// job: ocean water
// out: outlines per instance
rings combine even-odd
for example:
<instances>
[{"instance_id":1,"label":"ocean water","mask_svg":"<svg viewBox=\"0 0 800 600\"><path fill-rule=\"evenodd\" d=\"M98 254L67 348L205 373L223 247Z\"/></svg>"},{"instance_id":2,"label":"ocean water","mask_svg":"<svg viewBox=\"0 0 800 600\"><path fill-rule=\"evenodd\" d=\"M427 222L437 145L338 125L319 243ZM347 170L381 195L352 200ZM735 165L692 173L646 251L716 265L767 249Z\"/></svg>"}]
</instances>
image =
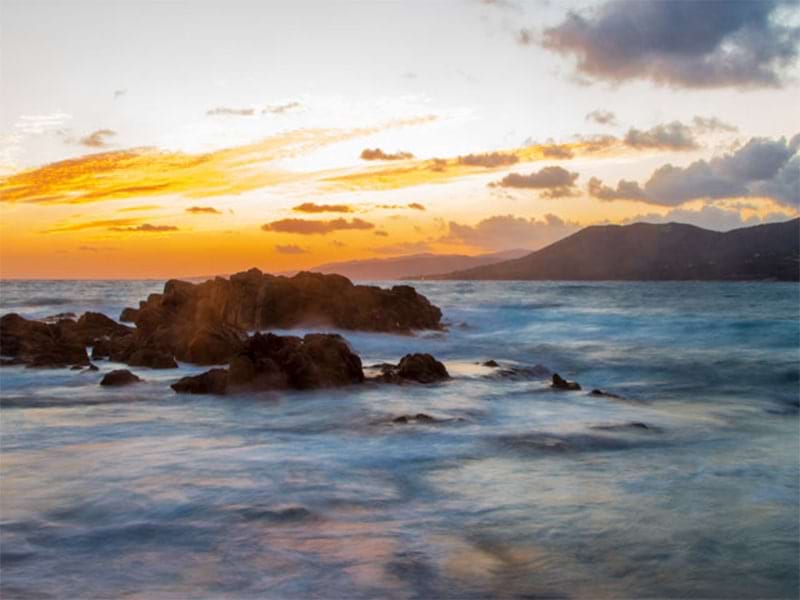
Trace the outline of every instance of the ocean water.
<instances>
[{"instance_id":1,"label":"ocean water","mask_svg":"<svg viewBox=\"0 0 800 600\"><path fill-rule=\"evenodd\" d=\"M423 282L415 286L443 309L450 330L411 337L343 332L366 364L397 360L408 351L430 352L445 362L454 380L435 386L368 385L333 391L207 397L174 395L168 385L178 377L204 370L184 364L177 372L134 369L147 383L110 391L97 386L103 372L120 366L99 360L100 373L9 367L0 370L0 591L4 600L19 598L797 598L800 561L800 391L800 287L795 284L703 283L547 283ZM2 282L0 311L40 317L63 312L101 311L111 316L161 287L163 282ZM478 363L492 358L507 366L543 365L585 386L582 392L553 392L541 375L502 379ZM393 424L394 416L424 412L444 420L435 424ZM607 390L625 399L588 396L592 387ZM613 428L634 421L649 426Z\"/></svg>"}]
</instances>

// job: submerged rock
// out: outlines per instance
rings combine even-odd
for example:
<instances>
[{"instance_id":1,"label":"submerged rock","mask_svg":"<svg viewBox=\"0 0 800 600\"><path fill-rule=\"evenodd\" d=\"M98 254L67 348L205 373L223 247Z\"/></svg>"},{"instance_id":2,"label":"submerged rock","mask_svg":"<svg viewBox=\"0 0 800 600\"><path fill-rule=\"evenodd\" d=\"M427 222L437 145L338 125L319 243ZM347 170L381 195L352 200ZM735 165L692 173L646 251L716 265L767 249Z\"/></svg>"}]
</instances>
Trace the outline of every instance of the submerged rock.
<instances>
[{"instance_id":1,"label":"submerged rock","mask_svg":"<svg viewBox=\"0 0 800 600\"><path fill-rule=\"evenodd\" d=\"M599 389L594 389L588 394L596 397L603 397L615 399L623 399L622 396Z\"/></svg>"},{"instance_id":2,"label":"submerged rock","mask_svg":"<svg viewBox=\"0 0 800 600\"><path fill-rule=\"evenodd\" d=\"M657 427L650 426L642 422L633 422L614 424L595 425L590 428L592 429L606 431L615 431L638 430L659 431Z\"/></svg>"},{"instance_id":3,"label":"submerged rock","mask_svg":"<svg viewBox=\"0 0 800 600\"><path fill-rule=\"evenodd\" d=\"M137 383L143 380L128 370L123 369L121 370L115 370L108 373L104 376L100 383L103 386L122 386Z\"/></svg>"},{"instance_id":4,"label":"submerged rock","mask_svg":"<svg viewBox=\"0 0 800 600\"><path fill-rule=\"evenodd\" d=\"M568 381L562 378L558 373L554 373L552 377L552 381L551 388L553 389L565 391L576 391L581 390L580 385L576 382L572 381Z\"/></svg>"},{"instance_id":5,"label":"submerged rock","mask_svg":"<svg viewBox=\"0 0 800 600\"><path fill-rule=\"evenodd\" d=\"M228 370L221 368L216 368L196 376L186 376L170 386L177 393L202 394L225 394L227 390L228 380Z\"/></svg>"},{"instance_id":6,"label":"submerged rock","mask_svg":"<svg viewBox=\"0 0 800 600\"><path fill-rule=\"evenodd\" d=\"M385 363L379 366L382 372L374 380L388 383L399 384L413 382L429 384L451 379L444 364L437 360L431 355L427 353L406 354L397 365Z\"/></svg>"},{"instance_id":7,"label":"submerged rock","mask_svg":"<svg viewBox=\"0 0 800 600\"><path fill-rule=\"evenodd\" d=\"M491 359L486 361L482 363L482 366L494 368L498 368L500 366L498 362L495 360Z\"/></svg>"},{"instance_id":8,"label":"submerged rock","mask_svg":"<svg viewBox=\"0 0 800 600\"><path fill-rule=\"evenodd\" d=\"M540 379L552 376L552 371L544 366L539 364L531 366L502 366L498 365L497 369L484 377L494 379L506 379L514 381L520 381Z\"/></svg>"},{"instance_id":9,"label":"submerged rock","mask_svg":"<svg viewBox=\"0 0 800 600\"><path fill-rule=\"evenodd\" d=\"M439 420L427 414L423 413L418 413L415 415L402 415L397 417L392 420L393 423L400 424L407 424L412 422L421 423L431 423L438 422Z\"/></svg>"}]
</instances>

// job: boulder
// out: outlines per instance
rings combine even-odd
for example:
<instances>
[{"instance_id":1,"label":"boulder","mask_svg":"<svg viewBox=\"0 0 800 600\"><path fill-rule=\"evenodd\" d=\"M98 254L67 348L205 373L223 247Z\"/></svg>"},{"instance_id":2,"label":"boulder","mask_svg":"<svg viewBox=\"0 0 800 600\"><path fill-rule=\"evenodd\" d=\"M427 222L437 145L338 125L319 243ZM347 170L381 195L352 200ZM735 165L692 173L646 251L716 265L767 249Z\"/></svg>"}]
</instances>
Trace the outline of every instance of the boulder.
<instances>
[{"instance_id":1,"label":"boulder","mask_svg":"<svg viewBox=\"0 0 800 600\"><path fill-rule=\"evenodd\" d=\"M414 382L428 384L447 380L451 378L445 366L431 355L426 353L405 354L398 365L386 364L380 365L382 373L375 380L388 383L399 384Z\"/></svg>"},{"instance_id":2,"label":"boulder","mask_svg":"<svg viewBox=\"0 0 800 600\"><path fill-rule=\"evenodd\" d=\"M241 352L231 359L229 367L229 383L232 388L256 390L285 389L314 389L344 386L364 382L364 376L360 358L354 354L344 339L336 334L309 334L302 338L291 336L281 336L257 333L248 339Z\"/></svg>"},{"instance_id":3,"label":"boulder","mask_svg":"<svg viewBox=\"0 0 800 600\"><path fill-rule=\"evenodd\" d=\"M121 324L100 313L94 312L85 312L77 321L74 328L74 333L84 345L91 345L95 339L106 337L122 336L131 334L133 330L129 327Z\"/></svg>"},{"instance_id":4,"label":"boulder","mask_svg":"<svg viewBox=\"0 0 800 600\"><path fill-rule=\"evenodd\" d=\"M554 373L552 377L552 381L551 388L556 390L567 391L576 391L581 390L580 385L576 382L572 381L568 381L562 378L558 373Z\"/></svg>"},{"instance_id":5,"label":"boulder","mask_svg":"<svg viewBox=\"0 0 800 600\"><path fill-rule=\"evenodd\" d=\"M189 376L182 378L170 386L173 390L179 393L200 394L225 394L228 386L228 370L221 368L216 368L195 376Z\"/></svg>"},{"instance_id":6,"label":"boulder","mask_svg":"<svg viewBox=\"0 0 800 600\"><path fill-rule=\"evenodd\" d=\"M65 367L73 365L88 365L89 359L84 346L74 333L75 321L61 320L56 323L45 323L26 319L15 313L9 313L0 318L0 354L13 358L22 363L35 367Z\"/></svg>"},{"instance_id":7,"label":"boulder","mask_svg":"<svg viewBox=\"0 0 800 600\"><path fill-rule=\"evenodd\" d=\"M122 370L115 370L108 373L103 377L100 383L101 386L124 386L140 382L143 380L128 370L124 369Z\"/></svg>"}]
</instances>

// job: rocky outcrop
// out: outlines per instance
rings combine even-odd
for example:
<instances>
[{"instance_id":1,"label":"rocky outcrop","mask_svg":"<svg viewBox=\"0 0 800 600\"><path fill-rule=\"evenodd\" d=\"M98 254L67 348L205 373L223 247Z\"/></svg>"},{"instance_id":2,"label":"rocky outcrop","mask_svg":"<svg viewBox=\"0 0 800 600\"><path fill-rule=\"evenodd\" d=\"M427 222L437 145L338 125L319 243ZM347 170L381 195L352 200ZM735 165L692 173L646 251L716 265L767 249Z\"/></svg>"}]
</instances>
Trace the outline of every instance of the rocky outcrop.
<instances>
[{"instance_id":1,"label":"rocky outcrop","mask_svg":"<svg viewBox=\"0 0 800 600\"><path fill-rule=\"evenodd\" d=\"M129 366L139 366L148 367L154 369L170 369L177 368L178 366L171 353L145 348L132 352L126 362Z\"/></svg>"},{"instance_id":2,"label":"rocky outcrop","mask_svg":"<svg viewBox=\"0 0 800 600\"><path fill-rule=\"evenodd\" d=\"M351 351L344 338L335 334L311 334L301 337L257 333L248 339L240 351L230 361L228 369L215 369L198 376L184 378L172 387L178 392L201 393L224 393L228 391L262 391L291 389L304 390L346 386L364 382L364 376L360 358Z\"/></svg>"},{"instance_id":3,"label":"rocky outcrop","mask_svg":"<svg viewBox=\"0 0 800 600\"><path fill-rule=\"evenodd\" d=\"M354 285L345 277L312 273L300 273L291 278L268 275L256 269L233 275L228 279L218 278L197 284L176 280L167 281L162 294L152 294L136 309L126 309L122 315L135 320L137 341L146 342L147 346L172 351L179 360L200 364L221 364L242 350L243 332L255 329L289 328L307 325L325 325L344 329L404 333L419 329L441 329L441 311L409 286L401 285L386 289L370 286Z\"/></svg>"},{"instance_id":4,"label":"rocky outcrop","mask_svg":"<svg viewBox=\"0 0 800 600\"><path fill-rule=\"evenodd\" d=\"M551 388L556 390L565 391L577 391L581 390L581 386L577 382L573 381L568 381L562 378L558 373L553 373L552 379Z\"/></svg>"},{"instance_id":5,"label":"rocky outcrop","mask_svg":"<svg viewBox=\"0 0 800 600\"><path fill-rule=\"evenodd\" d=\"M387 364L378 365L382 373L373 379L377 381L396 384L410 383L414 382L428 384L451 379L444 364L437 360L432 355L425 353L406 354L397 365Z\"/></svg>"},{"instance_id":6,"label":"rocky outcrop","mask_svg":"<svg viewBox=\"0 0 800 600\"><path fill-rule=\"evenodd\" d=\"M122 370L115 370L108 373L103 377L100 383L101 386L123 386L141 382L143 380L128 370Z\"/></svg>"},{"instance_id":7,"label":"rocky outcrop","mask_svg":"<svg viewBox=\"0 0 800 600\"><path fill-rule=\"evenodd\" d=\"M129 322L134 323L138 315L138 309L128 307L124 308L119 317L119 321L124 322Z\"/></svg>"},{"instance_id":8,"label":"rocky outcrop","mask_svg":"<svg viewBox=\"0 0 800 600\"><path fill-rule=\"evenodd\" d=\"M26 319L12 312L0 318L0 354L32 367L65 367L75 365L89 365L89 359L85 348L75 331L75 322L67 319L60 320L55 323L45 323Z\"/></svg>"}]
</instances>

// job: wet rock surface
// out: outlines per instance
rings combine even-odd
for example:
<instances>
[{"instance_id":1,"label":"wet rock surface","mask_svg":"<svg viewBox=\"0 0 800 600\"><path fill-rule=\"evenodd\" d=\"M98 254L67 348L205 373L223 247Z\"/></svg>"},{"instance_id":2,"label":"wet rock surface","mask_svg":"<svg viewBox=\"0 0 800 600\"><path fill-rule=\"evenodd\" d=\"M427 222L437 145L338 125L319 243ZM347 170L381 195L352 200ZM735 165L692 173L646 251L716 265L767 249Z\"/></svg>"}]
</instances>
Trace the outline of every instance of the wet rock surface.
<instances>
[{"instance_id":1,"label":"wet rock surface","mask_svg":"<svg viewBox=\"0 0 800 600\"><path fill-rule=\"evenodd\" d=\"M551 388L556 390L565 391L577 391L581 390L581 386L577 382L573 381L569 381L562 378L558 373L553 373L552 379Z\"/></svg>"},{"instance_id":2,"label":"wet rock surface","mask_svg":"<svg viewBox=\"0 0 800 600\"><path fill-rule=\"evenodd\" d=\"M100 386L125 386L141 382L143 380L128 370L123 369L121 370L115 370L108 373L104 376L100 382Z\"/></svg>"},{"instance_id":3,"label":"wet rock surface","mask_svg":"<svg viewBox=\"0 0 800 600\"><path fill-rule=\"evenodd\" d=\"M198 394L225 394L227 390L228 380L228 370L221 368L216 368L196 376L189 376L182 378L170 386L173 390L179 393Z\"/></svg>"},{"instance_id":4,"label":"wet rock surface","mask_svg":"<svg viewBox=\"0 0 800 600\"><path fill-rule=\"evenodd\" d=\"M25 364L32 367L66 367L74 365L88 365L89 359L85 347L75 330L76 325L75 321L63 319L53 323L46 323L26 319L15 313L10 313L0 318L0 354L9 357L18 364Z\"/></svg>"},{"instance_id":5,"label":"wet rock surface","mask_svg":"<svg viewBox=\"0 0 800 600\"><path fill-rule=\"evenodd\" d=\"M406 354L397 365L385 363L377 367L381 369L381 374L374 378L375 381L397 384L410 383L420 383L429 384L449 380L450 376L444 364L437 360L431 355L427 353Z\"/></svg>"}]
</instances>

